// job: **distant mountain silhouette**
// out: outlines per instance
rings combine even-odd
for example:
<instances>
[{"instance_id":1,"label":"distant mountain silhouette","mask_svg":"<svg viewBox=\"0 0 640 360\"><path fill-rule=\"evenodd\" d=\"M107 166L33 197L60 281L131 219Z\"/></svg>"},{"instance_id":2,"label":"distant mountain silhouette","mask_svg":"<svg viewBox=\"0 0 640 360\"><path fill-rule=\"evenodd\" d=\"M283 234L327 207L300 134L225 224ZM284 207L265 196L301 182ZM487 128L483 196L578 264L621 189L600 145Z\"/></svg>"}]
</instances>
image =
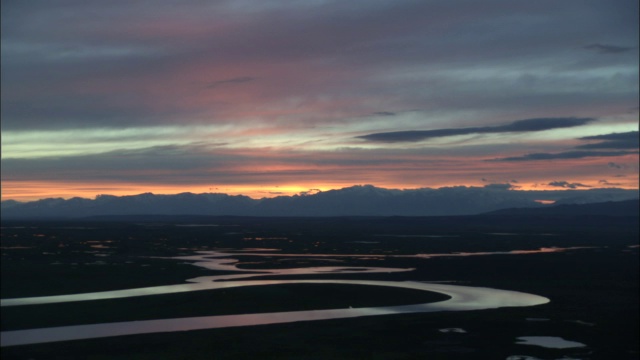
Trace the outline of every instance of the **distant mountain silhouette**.
<instances>
[{"instance_id":1,"label":"distant mountain silhouette","mask_svg":"<svg viewBox=\"0 0 640 360\"><path fill-rule=\"evenodd\" d=\"M543 208L548 211L551 207L539 204L536 200L543 199L575 204L638 199L637 190L609 189L546 191L522 191L512 190L501 184L493 184L483 187L448 187L436 189L427 188L406 190L387 189L366 185L361 185L307 195L282 196L273 198L253 199L246 196L211 193L198 194L184 193L173 195L155 195L150 193L128 196L99 195L95 199L73 198L69 199L53 198L23 203L9 200L2 202L2 219L31 218L74 218L110 215L122 216L133 215L183 215L284 216L414 216L474 215L509 208Z\"/></svg>"},{"instance_id":2,"label":"distant mountain silhouette","mask_svg":"<svg viewBox=\"0 0 640 360\"><path fill-rule=\"evenodd\" d=\"M486 213L486 215L513 216L521 216L525 215L536 216L610 216L619 217L623 216L636 217L640 216L640 200L636 199L630 199L632 200L602 202L585 204L564 204L548 206L541 208L517 208L503 209Z\"/></svg>"}]
</instances>

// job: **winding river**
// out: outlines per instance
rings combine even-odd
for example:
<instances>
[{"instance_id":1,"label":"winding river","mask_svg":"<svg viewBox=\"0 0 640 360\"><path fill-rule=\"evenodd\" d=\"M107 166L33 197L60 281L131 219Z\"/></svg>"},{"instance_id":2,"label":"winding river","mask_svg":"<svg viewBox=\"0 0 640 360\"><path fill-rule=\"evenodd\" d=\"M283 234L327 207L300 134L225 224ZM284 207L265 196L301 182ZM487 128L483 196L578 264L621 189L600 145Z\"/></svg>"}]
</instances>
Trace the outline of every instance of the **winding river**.
<instances>
[{"instance_id":1,"label":"winding river","mask_svg":"<svg viewBox=\"0 0 640 360\"><path fill-rule=\"evenodd\" d=\"M246 286L263 286L283 284L347 284L392 287L436 292L449 296L447 300L430 303L410 305L283 312L209 316L81 325L10 331L0 332L0 346L10 346L127 335L220 328L295 322L383 315L448 311L461 311L541 305L550 301L545 297L519 292L498 289L412 281L336 280L255 280L256 277L279 275L373 273L411 271L411 268L361 267L315 267L284 269L252 270L237 268L237 260L228 257L235 255L266 255L257 248L254 252L230 253L211 251L201 252L197 255L176 257L171 259L191 261L195 265L214 270L234 271L236 274L199 277L191 280L184 284L78 294L10 299L2 299L0 305L4 307L117 298L166 294L182 292L210 290ZM305 255L271 254L271 256L299 257ZM324 255L313 254L308 256L320 257ZM351 255L366 258L371 256ZM337 255L325 255L332 258Z\"/></svg>"}]
</instances>

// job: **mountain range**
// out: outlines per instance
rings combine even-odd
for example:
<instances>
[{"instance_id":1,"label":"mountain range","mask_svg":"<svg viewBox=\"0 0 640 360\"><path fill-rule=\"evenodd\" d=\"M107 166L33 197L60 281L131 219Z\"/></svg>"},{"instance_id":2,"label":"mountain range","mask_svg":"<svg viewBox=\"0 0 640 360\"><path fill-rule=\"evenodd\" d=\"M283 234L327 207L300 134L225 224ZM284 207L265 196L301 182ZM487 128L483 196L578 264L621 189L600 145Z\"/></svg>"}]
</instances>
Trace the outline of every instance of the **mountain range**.
<instances>
[{"instance_id":1,"label":"mountain range","mask_svg":"<svg viewBox=\"0 0 640 360\"><path fill-rule=\"evenodd\" d=\"M311 194L255 199L245 196L216 193L161 195L149 193L127 196L99 195L94 199L78 198L65 199L51 198L28 202L6 200L1 203L1 219L60 218L76 218L111 215L123 216L130 215L210 215L257 216L431 216L472 215L513 208L547 208L551 207L542 203L554 202L555 207L561 205L597 203L638 199L638 190L605 189L542 191L521 191L494 184L483 187L457 187L410 189L401 190L380 188L370 185L361 185Z\"/></svg>"}]
</instances>

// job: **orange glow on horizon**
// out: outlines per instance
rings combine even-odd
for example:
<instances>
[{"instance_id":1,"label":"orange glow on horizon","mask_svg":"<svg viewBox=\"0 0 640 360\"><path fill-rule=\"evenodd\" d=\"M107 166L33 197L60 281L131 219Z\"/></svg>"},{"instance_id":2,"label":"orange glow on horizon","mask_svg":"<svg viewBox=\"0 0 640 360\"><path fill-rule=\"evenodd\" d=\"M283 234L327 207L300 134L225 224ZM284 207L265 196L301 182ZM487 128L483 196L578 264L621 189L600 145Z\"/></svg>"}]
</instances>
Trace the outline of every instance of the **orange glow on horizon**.
<instances>
[{"instance_id":1,"label":"orange glow on horizon","mask_svg":"<svg viewBox=\"0 0 640 360\"><path fill-rule=\"evenodd\" d=\"M77 197L92 199L99 195L129 196L145 193L152 193L158 195L168 195L188 192L197 194L206 193L222 193L230 195L243 195L255 199L316 193L359 185L371 185L382 188L406 190L410 189L452 187L456 186L483 187L489 183L478 181L465 184L457 183L403 184L388 182L365 182L357 184L350 182L316 183L283 184L279 185L229 184L219 184L215 185L199 184L176 185L168 184L100 183L85 183L22 181L2 181L2 200L31 201L49 198L62 198L66 199ZM637 179L628 178L614 186L587 180L583 182L577 180L574 182L590 186L575 188L581 190L597 188L605 188L638 189ZM537 191L574 190L555 186L551 186L546 183L512 183L514 190L523 191Z\"/></svg>"}]
</instances>

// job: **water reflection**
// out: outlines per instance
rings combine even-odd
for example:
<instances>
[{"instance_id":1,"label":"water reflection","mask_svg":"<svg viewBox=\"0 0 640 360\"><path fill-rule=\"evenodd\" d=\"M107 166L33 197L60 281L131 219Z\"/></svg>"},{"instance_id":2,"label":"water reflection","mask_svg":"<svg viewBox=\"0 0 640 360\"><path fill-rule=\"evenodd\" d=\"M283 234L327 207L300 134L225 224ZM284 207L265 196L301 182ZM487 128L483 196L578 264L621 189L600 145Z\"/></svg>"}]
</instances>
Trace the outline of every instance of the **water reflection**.
<instances>
[{"instance_id":1,"label":"water reflection","mask_svg":"<svg viewBox=\"0 0 640 360\"><path fill-rule=\"evenodd\" d=\"M5 331L0 334L1 346L7 346L124 335L206 329L319 320L410 313L445 311L460 311L537 305L547 303L549 299L536 295L497 289L407 281L345 280L303 280L263 280L255 278L276 275L312 275L332 273L350 274L354 273L407 272L413 268L357 267L328 266L285 269L267 269L253 270L237 268L238 260L229 257L235 254L216 251L203 251L195 255L170 258L190 262L197 266L213 270L230 271L234 274L197 277L183 284L79 294L11 299L3 299L0 306L16 306L130 297L219 289L247 286L265 286L283 284L343 284L380 286L437 292L449 296L448 300L432 303L412 305L267 313L211 316L70 326L27 330ZM326 255L312 254L307 255L250 253L239 252L234 255L275 256L306 256L321 257Z\"/></svg>"},{"instance_id":2,"label":"water reflection","mask_svg":"<svg viewBox=\"0 0 640 360\"><path fill-rule=\"evenodd\" d=\"M0 306L11 306L44 304L65 302L120 298L215 289L222 287L218 282L224 280L227 286L232 286L228 281L267 276L314 275L330 273L334 274L375 273L411 272L414 268L361 267L327 266L308 267L281 269L243 269L238 267L239 260L229 257L233 256L284 257L295 258L348 258L370 259L372 255L347 254L292 254L272 253L275 249L256 248L252 249L237 250L233 252L209 251L198 251L196 255L172 257L168 259L188 261L194 265L208 269L235 273L224 275L206 276L185 280L190 284L182 284L141 288L77 294L10 299L0 299ZM404 257L421 258L444 257L526 254L559 252L576 249L580 249L584 247L552 248L543 248L536 250L518 250L503 252L488 252L402 255L375 255L381 258L390 257ZM234 286L245 286L246 281Z\"/></svg>"},{"instance_id":3,"label":"water reflection","mask_svg":"<svg viewBox=\"0 0 640 360\"><path fill-rule=\"evenodd\" d=\"M432 291L450 296L449 300L434 303L381 307L335 309L251 314L209 316L199 317L153 320L69 326L28 330L6 331L1 333L1 346L8 346L81 339L138 334L220 328L319 320L425 312L460 311L487 309L503 307L531 306L547 303L548 299L536 295L496 289L416 282L409 281L405 282L349 280L249 280L208 283L208 288L225 288L241 286L269 285L299 283L308 284L325 284L329 283L380 286ZM193 285L204 285L200 283Z\"/></svg>"},{"instance_id":4,"label":"water reflection","mask_svg":"<svg viewBox=\"0 0 640 360\"><path fill-rule=\"evenodd\" d=\"M548 348L560 349L582 347L586 347L586 345L578 342L566 340L560 337L542 336L526 336L524 337L518 337L519 342L518 340L517 344L524 345L533 345Z\"/></svg>"},{"instance_id":5,"label":"water reflection","mask_svg":"<svg viewBox=\"0 0 640 360\"><path fill-rule=\"evenodd\" d=\"M258 270L237 268L238 260L228 257L235 255L273 255L275 254L252 253L228 253L216 251L199 251L197 255L172 257L168 259L188 261L194 265L208 269L235 273L223 275L205 276L186 280L188 284L181 284L89 293L36 297L9 299L0 299L0 306L14 306L59 303L64 302L98 300L174 293L253 285L272 284L273 282L260 280L256 281L229 281L275 275L313 275L331 273L349 274L405 272L415 270L411 268L361 267L327 266L279 269L262 269ZM291 283L291 280L284 280L278 283ZM324 256L315 254L307 256Z\"/></svg>"},{"instance_id":6,"label":"water reflection","mask_svg":"<svg viewBox=\"0 0 640 360\"><path fill-rule=\"evenodd\" d=\"M444 329L439 329L439 332L446 333L467 333L467 331L463 329L459 328L442 328Z\"/></svg>"},{"instance_id":7,"label":"water reflection","mask_svg":"<svg viewBox=\"0 0 640 360\"><path fill-rule=\"evenodd\" d=\"M551 253L564 252L569 250L573 250L595 248L593 247L568 247L564 248L558 247L543 247L533 250L517 250L507 251L485 252L463 252L451 253L429 254L403 255L395 255L395 257L420 257L424 258L441 257L458 257L477 256L500 255L517 255L530 254Z\"/></svg>"}]
</instances>

